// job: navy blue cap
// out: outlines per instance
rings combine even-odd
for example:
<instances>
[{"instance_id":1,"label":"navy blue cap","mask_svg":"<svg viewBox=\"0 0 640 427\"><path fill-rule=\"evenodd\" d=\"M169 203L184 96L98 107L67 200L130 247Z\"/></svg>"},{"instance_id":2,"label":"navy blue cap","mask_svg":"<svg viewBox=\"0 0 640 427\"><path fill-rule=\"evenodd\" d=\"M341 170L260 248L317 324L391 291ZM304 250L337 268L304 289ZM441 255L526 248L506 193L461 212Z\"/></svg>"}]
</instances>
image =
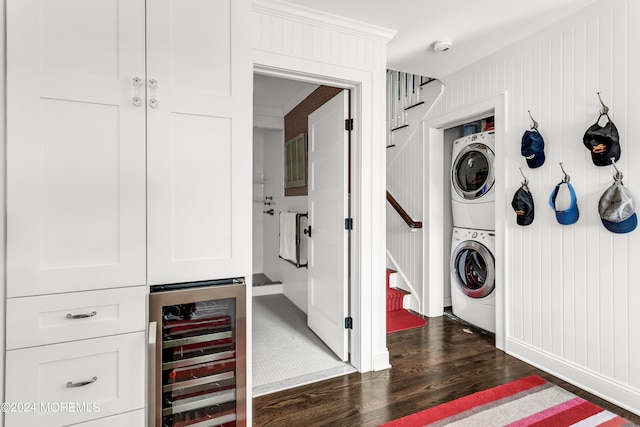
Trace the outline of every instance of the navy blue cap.
<instances>
[{"instance_id":1,"label":"navy blue cap","mask_svg":"<svg viewBox=\"0 0 640 427\"><path fill-rule=\"evenodd\" d=\"M579 212L577 204L577 200L575 192L572 186L569 182L560 182L555 187L551 194L549 201L550 206L554 209L557 221L563 225L569 225L575 223L579 217ZM558 210L556 207L556 198L562 185L567 185L570 195L570 206L565 210Z\"/></svg>"},{"instance_id":2,"label":"navy blue cap","mask_svg":"<svg viewBox=\"0 0 640 427\"><path fill-rule=\"evenodd\" d=\"M529 167L534 168L540 167L545 162L544 143L542 135L535 129L525 131L522 137L521 153L525 158Z\"/></svg>"}]
</instances>

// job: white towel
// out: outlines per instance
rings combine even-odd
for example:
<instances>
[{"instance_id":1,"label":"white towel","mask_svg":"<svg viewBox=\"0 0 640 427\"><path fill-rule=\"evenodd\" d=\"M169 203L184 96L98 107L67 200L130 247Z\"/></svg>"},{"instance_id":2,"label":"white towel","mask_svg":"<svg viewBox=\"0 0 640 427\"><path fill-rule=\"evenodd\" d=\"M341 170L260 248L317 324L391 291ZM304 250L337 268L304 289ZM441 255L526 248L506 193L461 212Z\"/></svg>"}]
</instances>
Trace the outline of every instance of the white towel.
<instances>
[{"instance_id":1,"label":"white towel","mask_svg":"<svg viewBox=\"0 0 640 427\"><path fill-rule=\"evenodd\" d=\"M297 263L298 261L296 255L296 213L286 212L281 212L279 217L280 227L279 234L280 232L279 245L279 255L284 259Z\"/></svg>"}]
</instances>

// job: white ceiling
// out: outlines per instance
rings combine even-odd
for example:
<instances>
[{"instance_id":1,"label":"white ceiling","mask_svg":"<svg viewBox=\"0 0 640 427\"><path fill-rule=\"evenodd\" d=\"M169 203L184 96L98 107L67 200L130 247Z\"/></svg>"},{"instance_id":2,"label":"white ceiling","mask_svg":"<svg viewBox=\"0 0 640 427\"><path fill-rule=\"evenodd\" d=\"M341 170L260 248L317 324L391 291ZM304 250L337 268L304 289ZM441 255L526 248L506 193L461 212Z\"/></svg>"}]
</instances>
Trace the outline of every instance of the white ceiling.
<instances>
[{"instance_id":1,"label":"white ceiling","mask_svg":"<svg viewBox=\"0 0 640 427\"><path fill-rule=\"evenodd\" d=\"M446 77L501 49L538 31L592 3L597 0L371 0L285 0L290 3L397 31L395 36L388 45L387 68L437 78ZM254 75L254 109L257 113L283 117L287 113L315 89L317 85L260 75ZM454 46L447 51L438 53L432 50L432 42L443 38L451 40Z\"/></svg>"},{"instance_id":2,"label":"white ceiling","mask_svg":"<svg viewBox=\"0 0 640 427\"><path fill-rule=\"evenodd\" d=\"M286 114L303 100L319 86L319 85L292 80L288 80L259 74L254 74L254 113L277 117L282 117Z\"/></svg>"},{"instance_id":3,"label":"white ceiling","mask_svg":"<svg viewBox=\"0 0 640 427\"><path fill-rule=\"evenodd\" d=\"M540 30L595 1L591 0L286 0L287 2L398 31L388 46L387 68L437 78L443 78L499 50ZM434 41L443 38L450 39L454 46L446 52L436 53L430 48Z\"/></svg>"}]
</instances>

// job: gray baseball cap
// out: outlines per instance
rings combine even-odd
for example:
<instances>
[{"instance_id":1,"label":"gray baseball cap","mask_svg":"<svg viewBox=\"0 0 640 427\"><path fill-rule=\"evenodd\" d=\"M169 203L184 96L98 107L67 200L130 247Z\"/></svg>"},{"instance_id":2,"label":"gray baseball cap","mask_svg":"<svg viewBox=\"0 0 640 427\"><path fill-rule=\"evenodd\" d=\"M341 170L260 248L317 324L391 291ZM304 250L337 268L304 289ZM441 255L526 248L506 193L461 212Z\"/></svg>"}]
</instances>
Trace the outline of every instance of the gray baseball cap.
<instances>
[{"instance_id":1,"label":"gray baseball cap","mask_svg":"<svg viewBox=\"0 0 640 427\"><path fill-rule=\"evenodd\" d=\"M598 208L603 225L610 231L616 233L627 233L633 231L637 226L638 222L636 214L636 208L634 199L630 191L623 185L621 181L616 180L602 195L599 201Z\"/></svg>"}]
</instances>

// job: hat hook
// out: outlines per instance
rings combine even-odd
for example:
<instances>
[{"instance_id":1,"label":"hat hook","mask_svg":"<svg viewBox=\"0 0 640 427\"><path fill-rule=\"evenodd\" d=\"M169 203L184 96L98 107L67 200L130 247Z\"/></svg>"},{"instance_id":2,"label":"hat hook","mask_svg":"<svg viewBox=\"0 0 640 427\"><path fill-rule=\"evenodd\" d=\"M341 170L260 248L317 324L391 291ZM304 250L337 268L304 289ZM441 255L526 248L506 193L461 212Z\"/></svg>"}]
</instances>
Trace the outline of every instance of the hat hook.
<instances>
[{"instance_id":1,"label":"hat hook","mask_svg":"<svg viewBox=\"0 0 640 427\"><path fill-rule=\"evenodd\" d=\"M609 109L604 103L602 100L600 93L601 92L597 92L598 97L600 102L602 106L602 110L600 111L600 115L606 115L608 119L609 117L608 115Z\"/></svg>"},{"instance_id":2,"label":"hat hook","mask_svg":"<svg viewBox=\"0 0 640 427\"><path fill-rule=\"evenodd\" d=\"M564 175L563 179L562 180L563 183L567 183L570 181L570 177L565 171L563 167L563 163L561 161L559 164Z\"/></svg>"},{"instance_id":3,"label":"hat hook","mask_svg":"<svg viewBox=\"0 0 640 427\"><path fill-rule=\"evenodd\" d=\"M617 181L621 181L623 177L623 175L617 167L615 163L615 157L610 157L611 163L616 172L614 176L614 180Z\"/></svg>"},{"instance_id":4,"label":"hat hook","mask_svg":"<svg viewBox=\"0 0 640 427\"><path fill-rule=\"evenodd\" d=\"M526 176L524 174L522 170L522 167L519 167L520 172L523 178L524 178L524 182L520 183L525 186L528 185L528 180Z\"/></svg>"},{"instance_id":5,"label":"hat hook","mask_svg":"<svg viewBox=\"0 0 640 427\"><path fill-rule=\"evenodd\" d=\"M532 117L530 110L528 110L529 115L533 123L531 127L531 129L533 129L537 130L538 126L538 122Z\"/></svg>"}]
</instances>

